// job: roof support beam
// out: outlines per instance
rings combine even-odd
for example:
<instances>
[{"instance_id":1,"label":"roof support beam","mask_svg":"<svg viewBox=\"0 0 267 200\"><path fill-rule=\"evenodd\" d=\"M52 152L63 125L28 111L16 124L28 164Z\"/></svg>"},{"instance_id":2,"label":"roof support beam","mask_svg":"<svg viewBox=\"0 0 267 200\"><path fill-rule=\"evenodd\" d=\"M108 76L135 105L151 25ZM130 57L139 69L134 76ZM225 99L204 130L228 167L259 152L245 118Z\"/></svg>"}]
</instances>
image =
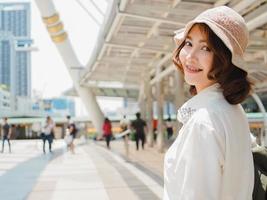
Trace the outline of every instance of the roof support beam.
<instances>
[{"instance_id":1,"label":"roof support beam","mask_svg":"<svg viewBox=\"0 0 267 200\"><path fill-rule=\"evenodd\" d=\"M258 8L251 13L246 16L245 19L247 22L247 26L249 31L251 31L267 23L267 11L266 13L267 8L267 4L264 5Z\"/></svg>"},{"instance_id":2,"label":"roof support beam","mask_svg":"<svg viewBox=\"0 0 267 200\"><path fill-rule=\"evenodd\" d=\"M146 51L158 53L158 52L163 53L170 53L169 51L165 51L161 50L152 49L141 47L134 46L130 45L119 44L113 43L105 43L105 45L115 47L123 48L136 49L144 51Z\"/></svg>"},{"instance_id":3,"label":"roof support beam","mask_svg":"<svg viewBox=\"0 0 267 200\"><path fill-rule=\"evenodd\" d=\"M101 24L97 19L96 17L95 19L95 16L91 14L88 10L80 1L81 0L76 0L76 1L82 9L86 12L89 17L90 15L90 17L99 27Z\"/></svg>"},{"instance_id":4,"label":"roof support beam","mask_svg":"<svg viewBox=\"0 0 267 200\"><path fill-rule=\"evenodd\" d=\"M128 1L129 0L121 0L120 2L119 9L120 11L124 11L127 5Z\"/></svg>"},{"instance_id":5,"label":"roof support beam","mask_svg":"<svg viewBox=\"0 0 267 200\"><path fill-rule=\"evenodd\" d=\"M239 3L232 7L235 11L239 12L253 4L253 3L257 1L258 0L247 0L243 1L240 1Z\"/></svg>"},{"instance_id":6,"label":"roof support beam","mask_svg":"<svg viewBox=\"0 0 267 200\"><path fill-rule=\"evenodd\" d=\"M174 8L182 1L180 0L173 0L172 7L173 8Z\"/></svg>"},{"instance_id":7,"label":"roof support beam","mask_svg":"<svg viewBox=\"0 0 267 200\"><path fill-rule=\"evenodd\" d=\"M178 26L184 26L185 24L180 22L168 20L169 19L155 18L157 17L143 16L139 15L125 12L119 12L118 15L123 16L131 17L150 21L155 21L163 23L172 24Z\"/></svg>"},{"instance_id":8,"label":"roof support beam","mask_svg":"<svg viewBox=\"0 0 267 200\"><path fill-rule=\"evenodd\" d=\"M222 6L230 2L230 0L218 0L214 5L214 7L221 6Z\"/></svg>"},{"instance_id":9,"label":"roof support beam","mask_svg":"<svg viewBox=\"0 0 267 200\"><path fill-rule=\"evenodd\" d=\"M246 61L253 61L254 60L261 59L262 58L263 60L266 53L265 51L255 51L257 52L245 55L246 57Z\"/></svg>"},{"instance_id":10,"label":"roof support beam","mask_svg":"<svg viewBox=\"0 0 267 200\"><path fill-rule=\"evenodd\" d=\"M250 73L251 73L255 71L266 71L267 69L267 64L257 63L246 63L246 67Z\"/></svg>"},{"instance_id":11,"label":"roof support beam","mask_svg":"<svg viewBox=\"0 0 267 200\"><path fill-rule=\"evenodd\" d=\"M151 86L152 85L160 81L165 77L177 69L175 67L173 64L171 65L165 69L165 70L161 72L155 77L150 81Z\"/></svg>"},{"instance_id":12,"label":"roof support beam","mask_svg":"<svg viewBox=\"0 0 267 200\"><path fill-rule=\"evenodd\" d=\"M164 57L158 62L157 66L161 65L159 66L161 66L170 59L171 59L172 55L169 51L168 54L164 55L166 56ZM154 68L149 72L151 76L152 75L155 73L156 73L156 67Z\"/></svg>"}]
</instances>

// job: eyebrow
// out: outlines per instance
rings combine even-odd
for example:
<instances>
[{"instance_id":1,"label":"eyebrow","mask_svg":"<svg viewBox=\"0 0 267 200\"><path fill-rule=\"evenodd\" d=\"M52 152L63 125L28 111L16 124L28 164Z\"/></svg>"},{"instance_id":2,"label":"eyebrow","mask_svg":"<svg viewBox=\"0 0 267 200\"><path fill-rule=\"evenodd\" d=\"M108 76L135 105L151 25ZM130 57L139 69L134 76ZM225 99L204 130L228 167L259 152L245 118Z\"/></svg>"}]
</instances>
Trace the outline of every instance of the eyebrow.
<instances>
[{"instance_id":1,"label":"eyebrow","mask_svg":"<svg viewBox=\"0 0 267 200\"><path fill-rule=\"evenodd\" d=\"M207 43L207 40L201 40L198 42L203 43ZM192 36L191 38L189 35L185 38L187 39L187 38L191 40L192 40Z\"/></svg>"}]
</instances>

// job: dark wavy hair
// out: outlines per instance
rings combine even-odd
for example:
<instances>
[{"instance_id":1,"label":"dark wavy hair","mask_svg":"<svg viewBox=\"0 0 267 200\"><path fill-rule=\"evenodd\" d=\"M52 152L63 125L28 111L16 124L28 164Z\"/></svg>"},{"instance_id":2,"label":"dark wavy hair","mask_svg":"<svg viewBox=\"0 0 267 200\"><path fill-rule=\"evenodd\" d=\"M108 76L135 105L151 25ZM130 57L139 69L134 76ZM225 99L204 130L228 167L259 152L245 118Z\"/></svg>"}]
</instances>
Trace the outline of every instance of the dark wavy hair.
<instances>
[{"instance_id":1,"label":"dark wavy hair","mask_svg":"<svg viewBox=\"0 0 267 200\"><path fill-rule=\"evenodd\" d=\"M197 23L192 26L198 26L200 29L200 31L207 35L208 40L208 44L211 50L214 54L214 58L213 60L212 67L208 74L208 79L213 80L218 83L219 83L224 95L225 99L231 104L238 104L245 100L250 93L251 92L252 84L248 78L248 73L245 71L237 67L231 62L232 56L231 52L225 45L222 41L206 24L202 23ZM184 41L180 46L176 48L173 54L173 61L176 67L183 73L183 69L181 63L179 59L179 54L181 50L184 47L185 43ZM195 86L190 86L190 93L195 96L197 93Z\"/></svg>"}]
</instances>

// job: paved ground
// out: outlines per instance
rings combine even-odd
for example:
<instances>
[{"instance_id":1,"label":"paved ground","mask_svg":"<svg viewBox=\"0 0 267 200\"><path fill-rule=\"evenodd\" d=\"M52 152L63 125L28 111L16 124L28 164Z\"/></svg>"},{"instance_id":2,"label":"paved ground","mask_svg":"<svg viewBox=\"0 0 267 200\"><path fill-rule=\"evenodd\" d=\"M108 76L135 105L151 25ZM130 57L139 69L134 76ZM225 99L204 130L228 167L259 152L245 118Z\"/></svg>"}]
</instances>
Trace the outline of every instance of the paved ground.
<instances>
[{"instance_id":1,"label":"paved ground","mask_svg":"<svg viewBox=\"0 0 267 200\"><path fill-rule=\"evenodd\" d=\"M85 142L78 141L75 149L76 153L72 154L66 150L65 142L61 140L55 141L53 145L53 153L42 154L42 144L40 140L12 141L12 153L5 152L0 155L0 189L1 199L10 200L22 200L26 199L31 200L62 200L74 199L83 200L83 199L110 200L133 200L137 199L154 200L161 199L163 190L163 159L164 155L157 152L155 148L150 148L146 147L145 150L136 151L134 143L130 142L130 147L128 156L126 156L122 140L112 141L110 151L106 148L104 142L96 142L91 141Z\"/></svg>"}]
</instances>

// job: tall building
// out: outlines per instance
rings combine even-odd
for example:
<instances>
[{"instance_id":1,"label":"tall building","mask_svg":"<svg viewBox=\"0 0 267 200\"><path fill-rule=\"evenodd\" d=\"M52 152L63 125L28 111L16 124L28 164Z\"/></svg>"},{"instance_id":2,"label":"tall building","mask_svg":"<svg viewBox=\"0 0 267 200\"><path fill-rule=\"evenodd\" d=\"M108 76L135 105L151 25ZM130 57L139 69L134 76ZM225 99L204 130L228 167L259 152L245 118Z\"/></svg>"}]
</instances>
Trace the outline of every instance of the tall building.
<instances>
[{"instance_id":1,"label":"tall building","mask_svg":"<svg viewBox=\"0 0 267 200\"><path fill-rule=\"evenodd\" d=\"M12 94L18 96L31 96L31 56L30 47L32 43L30 36L31 29L30 28L30 3L0 3L0 84L5 84Z\"/></svg>"}]
</instances>

